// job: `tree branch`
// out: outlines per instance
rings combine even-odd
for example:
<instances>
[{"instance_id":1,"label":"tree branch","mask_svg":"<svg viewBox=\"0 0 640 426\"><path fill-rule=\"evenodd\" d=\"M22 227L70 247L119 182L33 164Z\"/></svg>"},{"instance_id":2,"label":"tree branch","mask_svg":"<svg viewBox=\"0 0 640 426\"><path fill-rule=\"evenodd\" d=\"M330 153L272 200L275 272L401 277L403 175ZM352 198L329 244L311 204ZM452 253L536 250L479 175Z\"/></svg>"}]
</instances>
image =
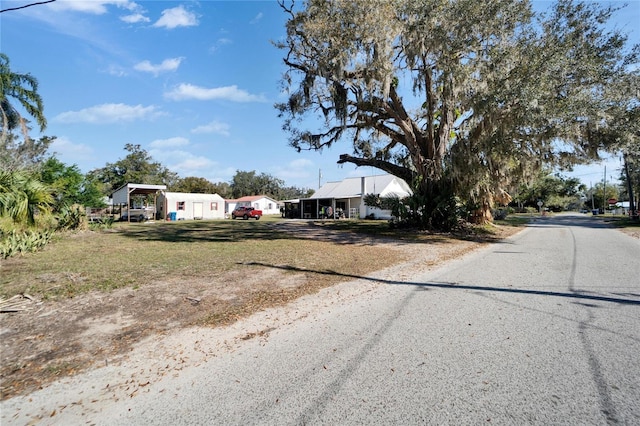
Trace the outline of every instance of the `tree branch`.
<instances>
[{"instance_id":1,"label":"tree branch","mask_svg":"<svg viewBox=\"0 0 640 426\"><path fill-rule=\"evenodd\" d=\"M357 166L371 166L387 172L402 179L408 183L412 182L413 174L409 168L403 167L390 162L373 158L367 158L355 157L348 154L341 154L337 164L351 163Z\"/></svg>"}]
</instances>

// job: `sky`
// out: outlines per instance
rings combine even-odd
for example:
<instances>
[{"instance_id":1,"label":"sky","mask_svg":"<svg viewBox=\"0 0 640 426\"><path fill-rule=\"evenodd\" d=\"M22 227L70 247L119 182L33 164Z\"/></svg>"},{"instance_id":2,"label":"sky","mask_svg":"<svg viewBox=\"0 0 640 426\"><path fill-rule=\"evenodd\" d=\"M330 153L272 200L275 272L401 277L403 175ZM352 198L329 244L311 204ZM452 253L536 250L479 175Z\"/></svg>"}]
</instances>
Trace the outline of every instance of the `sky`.
<instances>
[{"instance_id":1,"label":"sky","mask_svg":"<svg viewBox=\"0 0 640 426\"><path fill-rule=\"evenodd\" d=\"M43 135L57 137L50 150L65 164L75 164L85 173L126 157L125 144L138 144L157 161L183 177L192 176L203 177L213 182L230 182L237 170L268 174L283 180L286 186L317 189L319 184L355 176L367 176L383 173L373 168L336 164L340 154L352 152L348 140L322 152L298 151L290 147L274 104L286 100L279 83L285 68L282 59L285 54L270 42L284 39L286 16L275 0L195 1L57 0L49 3L0 14L0 51L8 55L12 72L32 74L38 81L48 125ZM616 179L620 174L621 163L617 157L604 162L577 167L568 175L578 177L588 185L601 181L607 166L607 174ZM630 41L640 44L640 0L630 0L623 12L617 13L612 24L629 35ZM23 6L39 0L2 0L1 9ZM552 2L536 1L536 9L544 8ZM41 136L33 130L32 137Z\"/></svg>"}]
</instances>

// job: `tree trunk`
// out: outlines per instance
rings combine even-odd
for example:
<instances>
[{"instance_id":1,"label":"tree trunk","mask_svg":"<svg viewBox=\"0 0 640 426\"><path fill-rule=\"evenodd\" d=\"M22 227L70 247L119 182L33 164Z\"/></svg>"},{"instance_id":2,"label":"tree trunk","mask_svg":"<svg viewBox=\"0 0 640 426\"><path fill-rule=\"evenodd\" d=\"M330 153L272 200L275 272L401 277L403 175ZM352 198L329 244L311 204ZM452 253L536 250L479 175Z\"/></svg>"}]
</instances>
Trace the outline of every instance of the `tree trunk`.
<instances>
[{"instance_id":1,"label":"tree trunk","mask_svg":"<svg viewBox=\"0 0 640 426\"><path fill-rule=\"evenodd\" d=\"M482 203L482 205L472 213L470 220L471 223L483 225L493 222L493 215L491 207L486 203Z\"/></svg>"}]
</instances>

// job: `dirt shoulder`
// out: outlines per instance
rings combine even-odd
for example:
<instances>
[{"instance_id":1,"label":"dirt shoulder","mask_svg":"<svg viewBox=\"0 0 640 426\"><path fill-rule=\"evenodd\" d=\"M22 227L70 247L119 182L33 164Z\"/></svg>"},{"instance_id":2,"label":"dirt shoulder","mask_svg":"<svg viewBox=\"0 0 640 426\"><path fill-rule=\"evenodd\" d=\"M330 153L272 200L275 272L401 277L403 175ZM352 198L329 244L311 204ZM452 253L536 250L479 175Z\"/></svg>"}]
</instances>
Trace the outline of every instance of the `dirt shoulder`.
<instances>
[{"instance_id":1,"label":"dirt shoulder","mask_svg":"<svg viewBox=\"0 0 640 426\"><path fill-rule=\"evenodd\" d=\"M640 239L640 228L636 228L620 228L620 231L634 238L639 239Z\"/></svg>"},{"instance_id":2,"label":"dirt shoulder","mask_svg":"<svg viewBox=\"0 0 640 426\"><path fill-rule=\"evenodd\" d=\"M233 270L222 273L215 279L191 279L187 282L172 280L158 281L136 288L129 287L107 292L92 292L69 299L46 301L26 298L16 301L23 305L24 311L0 314L0 327L2 362L2 400L32 392L53 382L79 373L132 361L132 354L146 353L135 361L141 368L148 367L146 379L136 381L135 389L190 362L204 359L197 338L189 338L199 334L196 330L205 328L222 334L219 342L258 338L285 321L291 321L303 314L301 310L289 311L288 307L293 302L346 282L358 281L347 290L343 289L339 297L356 297L387 280L409 281L417 271L425 271L481 247L487 241L458 239L434 234L415 242L373 237L361 238L353 247L354 256L393 259L393 265L363 276L335 273L307 268L291 268L286 265L243 265L255 269L255 275ZM337 231L309 225L287 224L289 231L310 239L332 241L338 236ZM523 229L512 227L496 227L493 239L504 238ZM253 318L252 324L240 321L249 317ZM323 293L322 300L329 304L327 293ZM274 307L279 313L273 316Z\"/></svg>"}]
</instances>

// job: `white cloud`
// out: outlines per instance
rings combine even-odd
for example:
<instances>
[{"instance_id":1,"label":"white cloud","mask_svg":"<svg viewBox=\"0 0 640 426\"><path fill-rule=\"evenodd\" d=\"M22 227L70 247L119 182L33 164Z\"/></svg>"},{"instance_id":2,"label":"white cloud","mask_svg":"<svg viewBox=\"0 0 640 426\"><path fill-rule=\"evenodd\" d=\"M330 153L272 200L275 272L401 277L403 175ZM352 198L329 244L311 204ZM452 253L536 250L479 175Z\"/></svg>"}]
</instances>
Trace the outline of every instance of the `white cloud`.
<instances>
[{"instance_id":1,"label":"white cloud","mask_svg":"<svg viewBox=\"0 0 640 426\"><path fill-rule=\"evenodd\" d=\"M157 76L161 73L171 71L176 71L184 58L180 57L176 58L165 59L161 64L153 64L149 61L145 60L135 65L134 69L145 72L149 72Z\"/></svg>"},{"instance_id":2,"label":"white cloud","mask_svg":"<svg viewBox=\"0 0 640 426\"><path fill-rule=\"evenodd\" d=\"M149 144L153 148L172 148L189 145L189 140L183 137L173 137L171 138L154 140Z\"/></svg>"},{"instance_id":3,"label":"white cloud","mask_svg":"<svg viewBox=\"0 0 640 426\"><path fill-rule=\"evenodd\" d=\"M119 103L117 104L112 103L108 104L102 104L76 111L70 111L64 112L54 117L54 121L65 123L82 123L102 124L120 122L129 122L137 120L146 120L155 118L163 114L154 106L130 105Z\"/></svg>"},{"instance_id":4,"label":"white cloud","mask_svg":"<svg viewBox=\"0 0 640 426\"><path fill-rule=\"evenodd\" d=\"M216 88L205 88L186 83L182 83L174 88L173 90L164 94L165 97L174 100L186 100L190 99L203 100L214 100L218 99L227 100L235 102L265 102L264 96L258 95L254 95L240 89L235 85Z\"/></svg>"},{"instance_id":5,"label":"white cloud","mask_svg":"<svg viewBox=\"0 0 640 426\"><path fill-rule=\"evenodd\" d=\"M65 163L76 163L93 159L93 150L89 146L82 144L77 144L64 137L59 137L54 140L49 147L49 151L56 153L59 158L65 160Z\"/></svg>"},{"instance_id":6,"label":"white cloud","mask_svg":"<svg viewBox=\"0 0 640 426\"><path fill-rule=\"evenodd\" d=\"M195 14L184 9L185 8L181 5L177 7L163 10L162 15L158 21L152 25L155 27L163 27L169 29L185 26L194 26L198 25L198 20Z\"/></svg>"},{"instance_id":7,"label":"white cloud","mask_svg":"<svg viewBox=\"0 0 640 426\"><path fill-rule=\"evenodd\" d=\"M207 124L199 126L191 130L191 132L196 134L213 133L227 136L231 135L229 131L230 127L227 123L220 122L215 120Z\"/></svg>"},{"instance_id":8,"label":"white cloud","mask_svg":"<svg viewBox=\"0 0 640 426\"><path fill-rule=\"evenodd\" d=\"M293 169L307 169L310 167L314 166L314 164L311 160L305 159L297 159L295 160L294 160L289 163L289 167Z\"/></svg>"},{"instance_id":9,"label":"white cloud","mask_svg":"<svg viewBox=\"0 0 640 426\"><path fill-rule=\"evenodd\" d=\"M51 8L55 10L66 10L99 15L107 12L107 6L111 5L130 10L135 10L140 6L135 3L128 0L58 0L50 5Z\"/></svg>"},{"instance_id":10,"label":"white cloud","mask_svg":"<svg viewBox=\"0 0 640 426\"><path fill-rule=\"evenodd\" d=\"M211 160L205 157L201 156L193 156L193 155L186 158L183 158L180 162L173 165L173 168L184 172L186 171L205 170L211 168L215 163ZM193 172L189 174L194 174Z\"/></svg>"},{"instance_id":11,"label":"white cloud","mask_svg":"<svg viewBox=\"0 0 640 426\"><path fill-rule=\"evenodd\" d=\"M210 53L213 53L217 51L220 47L231 44L233 43L231 39L225 38L221 38L217 40L216 40L215 44L209 49Z\"/></svg>"},{"instance_id":12,"label":"white cloud","mask_svg":"<svg viewBox=\"0 0 640 426\"><path fill-rule=\"evenodd\" d=\"M147 17L140 13L136 13L134 14L126 15L119 18L123 21L127 23L132 24L143 22L150 22L150 18Z\"/></svg>"},{"instance_id":13,"label":"white cloud","mask_svg":"<svg viewBox=\"0 0 640 426\"><path fill-rule=\"evenodd\" d=\"M250 22L250 24L255 24L262 20L263 16L264 16L262 12L259 12Z\"/></svg>"},{"instance_id":14,"label":"white cloud","mask_svg":"<svg viewBox=\"0 0 640 426\"><path fill-rule=\"evenodd\" d=\"M296 159L284 166L280 166L273 169L273 174L277 177L286 181L293 180L306 179L313 175L317 175L316 165L311 160L305 159Z\"/></svg>"},{"instance_id":15,"label":"white cloud","mask_svg":"<svg viewBox=\"0 0 640 426\"><path fill-rule=\"evenodd\" d=\"M127 53L109 34L104 32L101 25L96 25L94 19L86 19L80 14L104 15L110 12L116 7L127 10L129 14L142 12L143 8L135 2L124 0L59 0L55 2L46 4L45 7L37 7L28 9L28 14L30 18L40 21L51 27L56 32L81 40L85 44L91 45L92 51L95 47L114 56L126 57Z\"/></svg>"},{"instance_id":16,"label":"white cloud","mask_svg":"<svg viewBox=\"0 0 640 426\"><path fill-rule=\"evenodd\" d=\"M112 64L111 66L110 64L106 70L106 74L112 75L118 77L123 77L128 75L127 71L122 67L118 65L114 65Z\"/></svg>"},{"instance_id":17,"label":"white cloud","mask_svg":"<svg viewBox=\"0 0 640 426\"><path fill-rule=\"evenodd\" d=\"M154 148L149 151L149 152L153 158L159 160L162 164L166 164L169 169L176 172L181 176L201 176L205 172L216 167L217 163L203 156L198 156L183 150L166 150Z\"/></svg>"},{"instance_id":18,"label":"white cloud","mask_svg":"<svg viewBox=\"0 0 640 426\"><path fill-rule=\"evenodd\" d=\"M227 164L223 167L220 163L202 155L196 155L185 150L177 149L164 149L156 147L149 150L149 154L156 160L160 162L172 171L176 172L179 176L184 177L193 176L205 178L214 183L223 182L229 182L235 174L238 168ZM171 138L175 140L181 138Z\"/></svg>"}]
</instances>

